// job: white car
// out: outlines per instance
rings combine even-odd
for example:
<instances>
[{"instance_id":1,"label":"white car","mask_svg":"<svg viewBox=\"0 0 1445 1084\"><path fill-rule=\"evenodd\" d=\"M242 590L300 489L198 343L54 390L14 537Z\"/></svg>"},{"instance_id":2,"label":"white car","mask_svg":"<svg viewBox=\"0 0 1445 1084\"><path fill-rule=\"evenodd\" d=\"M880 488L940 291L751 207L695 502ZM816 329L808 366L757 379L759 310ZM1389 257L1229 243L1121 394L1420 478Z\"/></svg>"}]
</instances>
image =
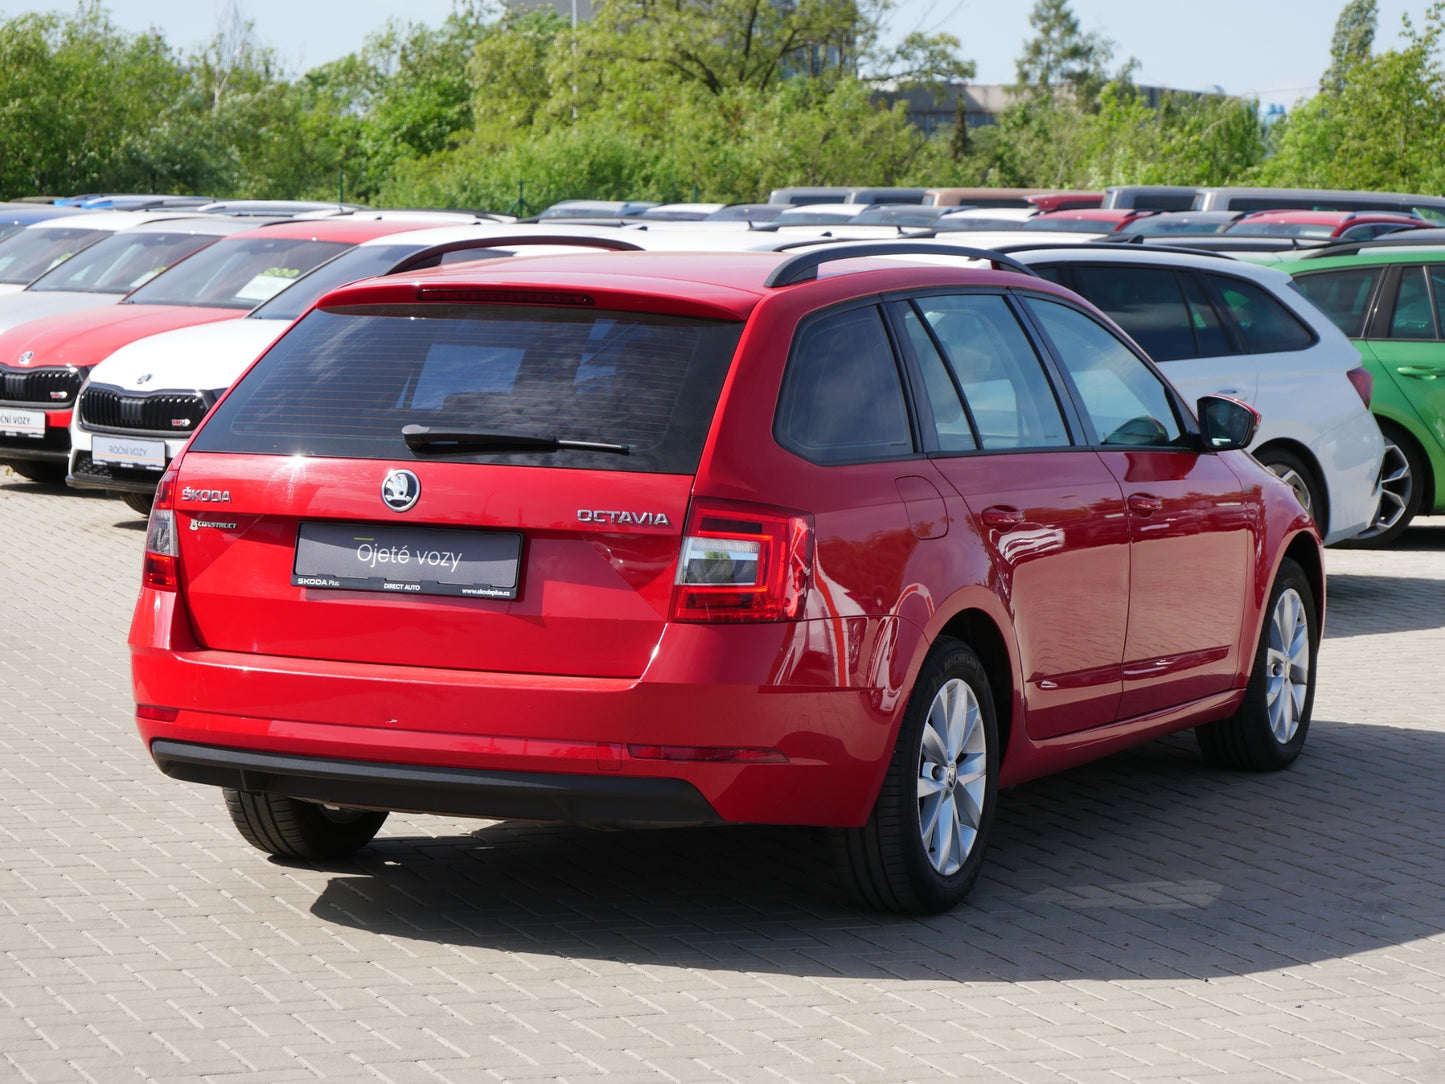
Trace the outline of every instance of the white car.
<instances>
[{"instance_id":1,"label":"white car","mask_svg":"<svg viewBox=\"0 0 1445 1084\"><path fill-rule=\"evenodd\" d=\"M1263 418L1250 450L1260 462L1291 484L1329 545L1350 538L1372 524L1380 497L1378 478L1385 445L1368 407L1370 380L1351 341L1279 271L1215 255L1166 252L1103 244L1011 250L1009 254L1039 274L1086 297L1130 334L1191 403L1207 393L1227 395L1251 403Z\"/></svg>"},{"instance_id":2,"label":"white car","mask_svg":"<svg viewBox=\"0 0 1445 1084\"><path fill-rule=\"evenodd\" d=\"M135 221L91 244L17 291L0 296L0 332L41 317L116 304L128 293L157 274L223 236L257 227L257 220L208 215L171 216L158 218L135 216Z\"/></svg>"},{"instance_id":3,"label":"white car","mask_svg":"<svg viewBox=\"0 0 1445 1084\"><path fill-rule=\"evenodd\" d=\"M171 330L129 343L94 366L81 392L70 425L71 448L66 482L72 487L117 491L135 511L148 512L159 476L221 394L323 294L349 281L461 261L584 247L638 248L624 231L499 223L427 228L387 235L359 244L310 272L240 319Z\"/></svg>"}]
</instances>

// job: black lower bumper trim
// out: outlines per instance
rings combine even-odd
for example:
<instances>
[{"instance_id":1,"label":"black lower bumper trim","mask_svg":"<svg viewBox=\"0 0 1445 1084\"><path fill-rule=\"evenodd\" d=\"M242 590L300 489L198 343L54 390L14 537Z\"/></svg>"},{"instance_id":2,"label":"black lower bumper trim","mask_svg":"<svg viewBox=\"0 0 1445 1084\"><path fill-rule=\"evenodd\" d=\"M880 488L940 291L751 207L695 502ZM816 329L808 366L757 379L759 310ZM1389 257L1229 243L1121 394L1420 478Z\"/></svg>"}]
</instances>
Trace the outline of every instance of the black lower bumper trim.
<instances>
[{"instance_id":1,"label":"black lower bumper trim","mask_svg":"<svg viewBox=\"0 0 1445 1084\"><path fill-rule=\"evenodd\" d=\"M461 816L558 822L610 827L678 826L722 823L720 818L693 785L683 780L583 774L505 772L311 757L218 747L160 739L151 744L151 754L164 774L184 781L280 795L348 807Z\"/></svg>"}]
</instances>

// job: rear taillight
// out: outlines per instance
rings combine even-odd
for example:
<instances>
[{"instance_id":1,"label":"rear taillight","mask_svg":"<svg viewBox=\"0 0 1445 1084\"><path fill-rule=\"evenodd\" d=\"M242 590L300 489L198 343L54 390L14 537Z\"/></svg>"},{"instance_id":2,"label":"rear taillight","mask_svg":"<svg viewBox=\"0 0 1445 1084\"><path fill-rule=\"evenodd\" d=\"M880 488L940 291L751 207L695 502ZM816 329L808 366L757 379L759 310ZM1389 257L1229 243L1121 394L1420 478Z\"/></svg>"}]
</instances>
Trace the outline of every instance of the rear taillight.
<instances>
[{"instance_id":1,"label":"rear taillight","mask_svg":"<svg viewBox=\"0 0 1445 1084\"><path fill-rule=\"evenodd\" d=\"M1373 376L1366 368L1357 367L1348 371L1346 375L1367 408L1370 404L1373 388Z\"/></svg>"},{"instance_id":2,"label":"rear taillight","mask_svg":"<svg viewBox=\"0 0 1445 1084\"><path fill-rule=\"evenodd\" d=\"M178 589L178 544L174 508L174 492L177 473L174 466L165 472L158 484L148 524L143 571L143 585L150 588L173 591Z\"/></svg>"},{"instance_id":3,"label":"rear taillight","mask_svg":"<svg viewBox=\"0 0 1445 1084\"><path fill-rule=\"evenodd\" d=\"M732 502L698 500L690 509L676 576L671 619L688 622L744 622L789 620L801 617L812 572L814 526L811 517L802 513Z\"/></svg>"}]
</instances>

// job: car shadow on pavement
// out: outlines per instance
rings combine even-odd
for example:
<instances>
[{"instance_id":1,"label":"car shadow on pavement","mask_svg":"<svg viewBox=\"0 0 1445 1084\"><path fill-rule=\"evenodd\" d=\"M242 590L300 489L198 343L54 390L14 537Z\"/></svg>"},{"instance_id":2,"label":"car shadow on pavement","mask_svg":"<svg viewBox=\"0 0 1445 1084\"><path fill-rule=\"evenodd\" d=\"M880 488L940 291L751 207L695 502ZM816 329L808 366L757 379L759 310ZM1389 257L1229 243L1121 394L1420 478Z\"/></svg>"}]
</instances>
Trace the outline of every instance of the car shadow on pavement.
<instances>
[{"instance_id":1,"label":"car shadow on pavement","mask_svg":"<svg viewBox=\"0 0 1445 1084\"><path fill-rule=\"evenodd\" d=\"M1337 638L1440 628L1445 618L1445 580L1434 578L1366 575L1335 572L1328 577L1324 637L1326 641Z\"/></svg>"},{"instance_id":2,"label":"car shadow on pavement","mask_svg":"<svg viewBox=\"0 0 1445 1084\"><path fill-rule=\"evenodd\" d=\"M1305 753L1291 771L1266 775L1218 772L1203 767L1190 734L1176 735L1004 793L985 870L966 904L945 915L914 919L860 911L846 901L830 865L825 832L766 828L687 829L606 833L573 828L493 824L450 839L405 834L410 823L401 817L354 861L337 866L311 910L319 920L392 936L519 954L620 961L635 965L810 975L974 981L1210 977L1278 969L1410 942L1445 932L1445 787L1445 733L1317 720Z\"/></svg>"},{"instance_id":3,"label":"car shadow on pavement","mask_svg":"<svg viewBox=\"0 0 1445 1084\"><path fill-rule=\"evenodd\" d=\"M113 494L105 490L72 488L61 482L36 482L16 477L7 478L0 474L0 491L10 491L24 493L42 493L87 500L112 500L117 499Z\"/></svg>"}]
</instances>

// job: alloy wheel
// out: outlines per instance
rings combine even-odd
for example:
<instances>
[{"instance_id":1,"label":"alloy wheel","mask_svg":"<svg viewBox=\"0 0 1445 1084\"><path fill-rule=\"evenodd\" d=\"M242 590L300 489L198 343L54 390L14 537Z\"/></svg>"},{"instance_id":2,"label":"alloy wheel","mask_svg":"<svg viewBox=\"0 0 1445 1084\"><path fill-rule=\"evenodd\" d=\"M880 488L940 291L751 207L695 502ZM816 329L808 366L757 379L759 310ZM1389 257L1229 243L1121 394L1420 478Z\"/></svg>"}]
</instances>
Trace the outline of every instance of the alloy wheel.
<instances>
[{"instance_id":1,"label":"alloy wheel","mask_svg":"<svg viewBox=\"0 0 1445 1084\"><path fill-rule=\"evenodd\" d=\"M987 738L977 699L971 687L964 681L953 677L940 687L934 697L924 723L920 751L917 789L919 825L923 847L934 870L945 876L957 873L972 850L983 818L983 807L987 790Z\"/></svg>"},{"instance_id":2,"label":"alloy wheel","mask_svg":"<svg viewBox=\"0 0 1445 1084\"><path fill-rule=\"evenodd\" d=\"M1381 490L1380 504L1375 519L1370 527L1356 537L1360 539L1369 539L1385 533L1394 527L1406 512L1413 494L1415 481L1407 456L1397 443L1386 437L1384 453L1379 477Z\"/></svg>"},{"instance_id":3,"label":"alloy wheel","mask_svg":"<svg viewBox=\"0 0 1445 1084\"><path fill-rule=\"evenodd\" d=\"M1270 728L1276 741L1282 745L1287 744L1294 736L1300 724L1308 691L1310 659L1310 633L1304 605L1299 593L1292 588L1283 592L1276 601L1270 622L1266 666L1266 702Z\"/></svg>"}]
</instances>

